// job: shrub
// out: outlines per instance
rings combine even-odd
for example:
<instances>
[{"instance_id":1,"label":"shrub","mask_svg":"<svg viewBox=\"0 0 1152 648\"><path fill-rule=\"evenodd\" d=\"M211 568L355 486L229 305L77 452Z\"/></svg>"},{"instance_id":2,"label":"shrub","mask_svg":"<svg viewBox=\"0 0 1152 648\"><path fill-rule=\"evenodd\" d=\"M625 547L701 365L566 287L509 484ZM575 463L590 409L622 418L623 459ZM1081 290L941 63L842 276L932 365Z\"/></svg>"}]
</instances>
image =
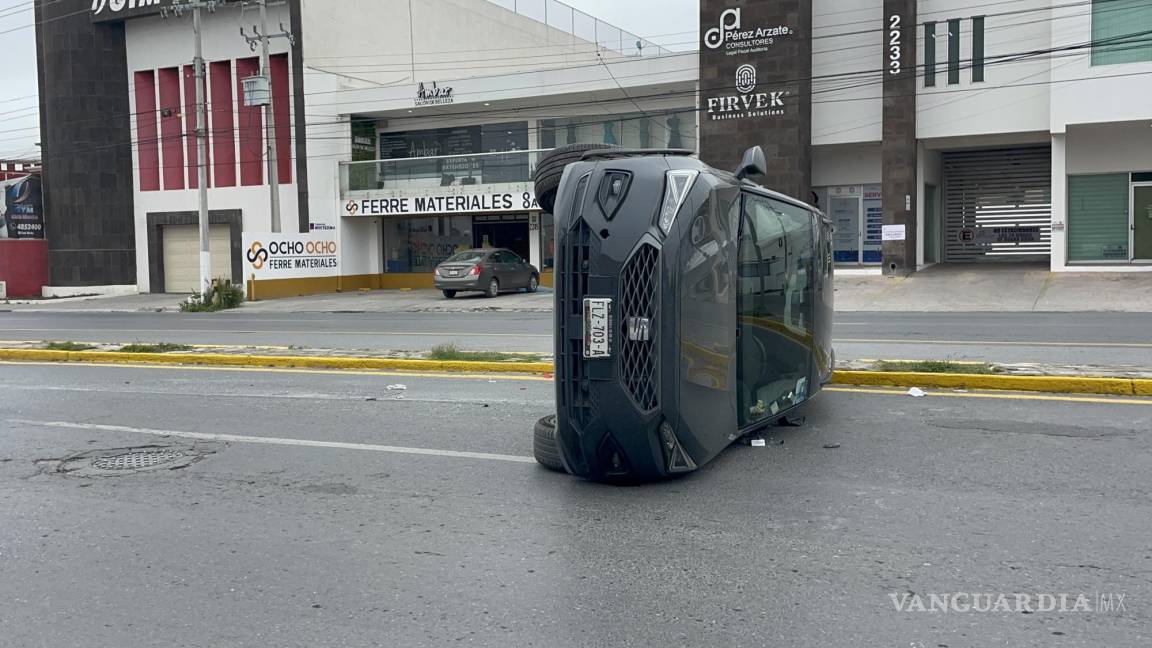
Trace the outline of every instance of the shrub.
<instances>
[{"instance_id":1,"label":"shrub","mask_svg":"<svg viewBox=\"0 0 1152 648\"><path fill-rule=\"evenodd\" d=\"M215 279L212 283L212 288L202 294L194 292L186 301L181 303L180 308L182 312L213 312L237 308L244 302L245 294L242 285L237 285L226 279Z\"/></svg>"}]
</instances>

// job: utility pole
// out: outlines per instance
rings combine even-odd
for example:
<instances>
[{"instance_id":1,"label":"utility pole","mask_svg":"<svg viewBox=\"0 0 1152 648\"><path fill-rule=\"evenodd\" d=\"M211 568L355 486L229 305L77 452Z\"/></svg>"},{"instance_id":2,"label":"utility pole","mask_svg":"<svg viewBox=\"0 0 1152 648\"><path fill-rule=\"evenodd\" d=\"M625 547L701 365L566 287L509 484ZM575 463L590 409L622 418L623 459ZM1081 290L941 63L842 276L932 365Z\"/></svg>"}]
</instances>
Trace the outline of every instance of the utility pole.
<instances>
[{"instance_id":1,"label":"utility pole","mask_svg":"<svg viewBox=\"0 0 1152 648\"><path fill-rule=\"evenodd\" d=\"M212 285L208 202L207 143L207 120L205 94L205 83L206 73L202 42L202 10L206 8L211 12L219 5L223 5L225 0L181 0L164 10L163 14L166 18L169 12L180 15L189 8L193 15L196 118L196 132L198 156L197 164L199 209L198 221L199 227L199 242L200 294L209 293Z\"/></svg>"},{"instance_id":2,"label":"utility pole","mask_svg":"<svg viewBox=\"0 0 1152 648\"><path fill-rule=\"evenodd\" d=\"M271 231L277 233L281 232L281 217L278 175L278 149L275 131L275 118L270 65L269 42L271 38L285 37L293 44L293 39L290 32L285 31L281 23L281 33L269 35L267 24L267 0L257 0L260 14L260 26L252 28L256 36L248 36L241 27L241 33L249 43L251 49L255 51L257 41L261 44L261 72L267 91L267 101L263 103L264 111L267 168L268 182L270 194L271 222ZM246 105L253 105L246 96Z\"/></svg>"}]
</instances>

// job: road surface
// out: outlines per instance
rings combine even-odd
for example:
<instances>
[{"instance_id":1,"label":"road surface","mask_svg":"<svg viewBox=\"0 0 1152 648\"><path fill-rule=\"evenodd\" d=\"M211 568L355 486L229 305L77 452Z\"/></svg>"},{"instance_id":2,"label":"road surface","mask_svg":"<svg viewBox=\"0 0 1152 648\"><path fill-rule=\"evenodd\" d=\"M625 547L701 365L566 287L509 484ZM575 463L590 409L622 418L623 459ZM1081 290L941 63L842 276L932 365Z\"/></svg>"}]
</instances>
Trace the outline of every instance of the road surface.
<instances>
[{"instance_id":1,"label":"road surface","mask_svg":"<svg viewBox=\"0 0 1152 648\"><path fill-rule=\"evenodd\" d=\"M1082 646L1137 647L1152 643L1152 405L1150 401L946 392L917 399L891 390L836 388L816 396L805 427L775 429L764 448L735 446L695 474L674 481L631 488L607 487L544 471L530 461L530 425L553 409L551 383L535 378L420 376L339 372L0 364L0 647L53 646L543 646ZM1087 595L1094 611L918 611L909 597L969 593ZM140 446L179 451L200 460L168 469L103 476L58 470L86 466L91 457Z\"/></svg>"},{"instance_id":2,"label":"road surface","mask_svg":"<svg viewBox=\"0 0 1152 648\"><path fill-rule=\"evenodd\" d=\"M157 342L383 350L425 350L448 341L467 349L552 353L552 317L550 313L339 313L259 314L242 312L209 314L143 313L15 313L0 313L0 340L45 340L91 342ZM839 359L948 359L1088 365L1126 365L1152 367L1152 342L1148 330L1148 315L1136 313L840 313L836 320L835 345Z\"/></svg>"}]
</instances>

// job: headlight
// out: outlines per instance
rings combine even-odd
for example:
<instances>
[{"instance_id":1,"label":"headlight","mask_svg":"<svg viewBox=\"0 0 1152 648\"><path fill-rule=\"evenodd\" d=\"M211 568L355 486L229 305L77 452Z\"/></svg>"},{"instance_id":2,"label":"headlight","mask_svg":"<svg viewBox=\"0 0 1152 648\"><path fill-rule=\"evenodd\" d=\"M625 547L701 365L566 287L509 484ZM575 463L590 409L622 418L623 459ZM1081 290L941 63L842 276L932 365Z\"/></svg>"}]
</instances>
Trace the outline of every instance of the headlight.
<instances>
[{"instance_id":1,"label":"headlight","mask_svg":"<svg viewBox=\"0 0 1152 648\"><path fill-rule=\"evenodd\" d=\"M675 219L695 181L700 173L695 170L672 170L667 172L665 191L659 221L660 228L664 233L668 234Z\"/></svg>"}]
</instances>

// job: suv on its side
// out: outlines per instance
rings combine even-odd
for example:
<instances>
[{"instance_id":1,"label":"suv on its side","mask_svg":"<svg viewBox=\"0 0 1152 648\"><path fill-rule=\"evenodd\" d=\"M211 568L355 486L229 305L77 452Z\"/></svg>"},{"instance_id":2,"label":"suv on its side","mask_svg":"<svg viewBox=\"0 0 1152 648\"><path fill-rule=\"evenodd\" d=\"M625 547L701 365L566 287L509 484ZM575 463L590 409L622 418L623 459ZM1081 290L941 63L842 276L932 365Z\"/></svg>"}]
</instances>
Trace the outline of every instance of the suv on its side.
<instances>
[{"instance_id":1,"label":"suv on its side","mask_svg":"<svg viewBox=\"0 0 1152 648\"><path fill-rule=\"evenodd\" d=\"M534 455L546 467L597 481L645 481L690 472L712 459L734 441L789 417L831 379L834 358L831 341L833 310L832 224L818 209L750 182L746 177L763 174L767 163L760 147L749 149L737 174L714 169L684 151L632 151L585 144L557 149L541 161L535 176L537 200L555 216L555 377L557 413L536 423Z\"/></svg>"}]
</instances>

